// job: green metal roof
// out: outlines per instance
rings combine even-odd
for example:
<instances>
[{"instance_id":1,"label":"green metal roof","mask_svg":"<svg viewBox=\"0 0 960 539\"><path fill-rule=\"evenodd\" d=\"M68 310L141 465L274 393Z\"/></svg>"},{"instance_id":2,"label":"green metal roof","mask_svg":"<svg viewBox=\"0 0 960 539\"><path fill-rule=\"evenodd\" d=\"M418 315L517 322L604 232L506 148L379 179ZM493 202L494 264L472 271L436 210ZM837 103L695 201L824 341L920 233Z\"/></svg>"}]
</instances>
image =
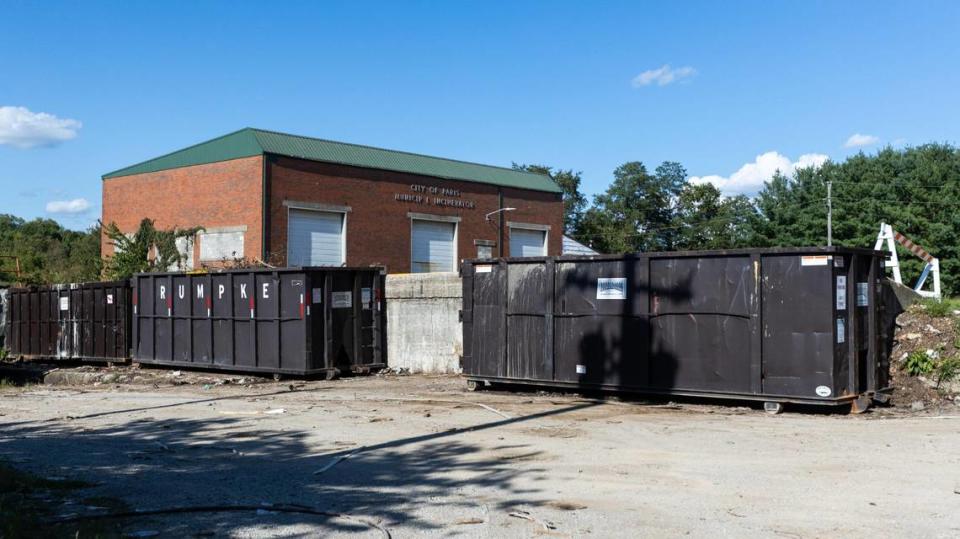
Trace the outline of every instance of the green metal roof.
<instances>
[{"instance_id":1,"label":"green metal roof","mask_svg":"<svg viewBox=\"0 0 960 539\"><path fill-rule=\"evenodd\" d=\"M559 193L561 189L547 175L411 153L249 128L235 132L125 168L105 174L102 178L106 179L266 154L273 154L316 161L417 174L442 178L475 182L511 187Z\"/></svg>"}]
</instances>

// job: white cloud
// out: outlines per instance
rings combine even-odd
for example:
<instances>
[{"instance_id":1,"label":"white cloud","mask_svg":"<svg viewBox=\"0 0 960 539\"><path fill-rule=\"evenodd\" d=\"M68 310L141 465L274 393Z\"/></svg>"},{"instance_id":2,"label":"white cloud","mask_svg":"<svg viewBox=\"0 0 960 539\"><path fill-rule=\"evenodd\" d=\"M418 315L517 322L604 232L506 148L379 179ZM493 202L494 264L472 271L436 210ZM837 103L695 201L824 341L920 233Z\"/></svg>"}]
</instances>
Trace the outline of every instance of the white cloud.
<instances>
[{"instance_id":1,"label":"white cloud","mask_svg":"<svg viewBox=\"0 0 960 539\"><path fill-rule=\"evenodd\" d=\"M46 210L48 213L61 214L75 214L82 213L90 209L91 205L89 201L84 198L78 198L73 200L51 201L46 204Z\"/></svg>"},{"instance_id":2,"label":"white cloud","mask_svg":"<svg viewBox=\"0 0 960 539\"><path fill-rule=\"evenodd\" d=\"M674 69L668 63L658 68L645 71L641 73L632 79L632 85L635 87L641 87L653 84L660 86L664 86L693 76L698 72L692 67L687 66Z\"/></svg>"},{"instance_id":3,"label":"white cloud","mask_svg":"<svg viewBox=\"0 0 960 539\"><path fill-rule=\"evenodd\" d=\"M52 146L77 137L77 132L82 126L81 122L71 119L63 119L48 113L35 113L24 107L10 106L0 106L0 145L6 144L14 147L23 149L41 146Z\"/></svg>"},{"instance_id":4,"label":"white cloud","mask_svg":"<svg viewBox=\"0 0 960 539\"><path fill-rule=\"evenodd\" d=\"M727 195L746 194L753 194L760 190L765 182L771 179L777 170L786 175L792 175L796 170L811 167L818 168L830 158L825 154L803 154L796 161L792 161L787 157L775 151L769 151L756 157L754 162L746 163L730 176L711 175L689 178L690 183L709 183L714 185L722 192Z\"/></svg>"},{"instance_id":5,"label":"white cloud","mask_svg":"<svg viewBox=\"0 0 960 539\"><path fill-rule=\"evenodd\" d=\"M873 145L879 142L879 138L875 136L865 134L855 133L848 138L844 145L845 148L851 148L869 146Z\"/></svg>"}]
</instances>

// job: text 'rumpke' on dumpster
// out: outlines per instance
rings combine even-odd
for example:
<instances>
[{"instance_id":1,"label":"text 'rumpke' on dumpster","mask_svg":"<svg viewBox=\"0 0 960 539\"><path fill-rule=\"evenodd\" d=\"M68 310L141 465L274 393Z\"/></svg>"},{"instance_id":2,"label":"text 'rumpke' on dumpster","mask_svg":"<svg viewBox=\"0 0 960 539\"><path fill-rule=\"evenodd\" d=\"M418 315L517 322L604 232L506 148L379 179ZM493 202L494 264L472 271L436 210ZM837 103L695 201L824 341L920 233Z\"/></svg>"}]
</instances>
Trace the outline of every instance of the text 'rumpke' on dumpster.
<instances>
[{"instance_id":1,"label":"text 'rumpke' on dumpster","mask_svg":"<svg viewBox=\"0 0 960 539\"><path fill-rule=\"evenodd\" d=\"M487 383L515 384L758 400L770 411L779 411L785 402L839 406L848 405L857 412L886 397L893 322L900 309L885 291L882 252L851 248L777 248L694 252L655 253L618 256L514 258L466 261L463 266L463 371L471 388Z\"/></svg>"},{"instance_id":2,"label":"text 'rumpke' on dumpster","mask_svg":"<svg viewBox=\"0 0 960 539\"><path fill-rule=\"evenodd\" d=\"M294 268L228 271L206 274L162 273L139 274L133 278L133 323L134 361L148 365L162 365L307 376L322 374L331 377L344 373L360 373L382 368L386 365L384 295L384 272L382 268Z\"/></svg>"},{"instance_id":3,"label":"text 'rumpke' on dumpster","mask_svg":"<svg viewBox=\"0 0 960 539\"><path fill-rule=\"evenodd\" d=\"M8 297L6 346L12 356L27 359L72 360L95 362L122 363L129 360L130 342L129 281L78 283L8 289Z\"/></svg>"}]
</instances>

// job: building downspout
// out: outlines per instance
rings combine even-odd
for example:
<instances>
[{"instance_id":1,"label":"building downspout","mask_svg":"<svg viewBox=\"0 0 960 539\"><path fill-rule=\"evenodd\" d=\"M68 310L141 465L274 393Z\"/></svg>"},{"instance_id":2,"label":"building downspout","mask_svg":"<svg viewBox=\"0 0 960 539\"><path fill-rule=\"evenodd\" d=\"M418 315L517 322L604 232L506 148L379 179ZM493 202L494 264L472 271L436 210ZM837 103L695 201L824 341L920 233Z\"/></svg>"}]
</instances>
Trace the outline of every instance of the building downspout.
<instances>
[{"instance_id":1,"label":"building downspout","mask_svg":"<svg viewBox=\"0 0 960 539\"><path fill-rule=\"evenodd\" d=\"M502 258L504 256L503 252L504 232L504 212L500 210L498 217L499 224L498 227L498 256ZM502 189L498 187L498 208L504 208L504 199Z\"/></svg>"},{"instance_id":2,"label":"building downspout","mask_svg":"<svg viewBox=\"0 0 960 539\"><path fill-rule=\"evenodd\" d=\"M268 264L270 263L269 256L269 243L270 217L269 182L269 176L268 169L270 160L270 156L265 153L262 156L262 215L261 222L262 226L261 237L261 261Z\"/></svg>"}]
</instances>

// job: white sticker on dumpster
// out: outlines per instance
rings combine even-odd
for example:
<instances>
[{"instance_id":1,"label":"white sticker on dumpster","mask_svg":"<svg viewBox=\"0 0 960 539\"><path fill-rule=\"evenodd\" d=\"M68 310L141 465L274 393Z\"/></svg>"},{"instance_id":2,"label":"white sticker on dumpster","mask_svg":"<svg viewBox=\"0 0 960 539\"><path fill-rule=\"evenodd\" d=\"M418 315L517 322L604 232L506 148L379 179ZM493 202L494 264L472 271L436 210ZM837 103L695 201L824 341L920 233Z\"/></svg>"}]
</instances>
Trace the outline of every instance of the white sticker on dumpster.
<instances>
[{"instance_id":1,"label":"white sticker on dumpster","mask_svg":"<svg viewBox=\"0 0 960 539\"><path fill-rule=\"evenodd\" d=\"M352 291L342 291L340 292L333 292L331 302L332 300L332 308L338 309L341 308L352 308Z\"/></svg>"},{"instance_id":2,"label":"white sticker on dumpster","mask_svg":"<svg viewBox=\"0 0 960 539\"><path fill-rule=\"evenodd\" d=\"M62 311L69 310L69 297L60 297L60 310Z\"/></svg>"},{"instance_id":3,"label":"white sticker on dumpster","mask_svg":"<svg viewBox=\"0 0 960 539\"><path fill-rule=\"evenodd\" d=\"M317 304L322 303L323 293L321 288L312 288L312 303Z\"/></svg>"},{"instance_id":4,"label":"white sticker on dumpster","mask_svg":"<svg viewBox=\"0 0 960 539\"><path fill-rule=\"evenodd\" d=\"M833 258L829 255L810 255L806 256L801 256L801 266L826 266Z\"/></svg>"},{"instance_id":5,"label":"white sticker on dumpster","mask_svg":"<svg viewBox=\"0 0 960 539\"><path fill-rule=\"evenodd\" d=\"M107 294L106 297L106 301L108 305L112 305L113 303L113 294Z\"/></svg>"},{"instance_id":6,"label":"white sticker on dumpster","mask_svg":"<svg viewBox=\"0 0 960 539\"><path fill-rule=\"evenodd\" d=\"M837 318L836 325L837 343L845 343L845 320L842 318Z\"/></svg>"},{"instance_id":7,"label":"white sticker on dumpster","mask_svg":"<svg viewBox=\"0 0 960 539\"><path fill-rule=\"evenodd\" d=\"M363 304L368 304L371 300L371 288L361 288L361 300Z\"/></svg>"},{"instance_id":8,"label":"white sticker on dumpster","mask_svg":"<svg viewBox=\"0 0 960 539\"><path fill-rule=\"evenodd\" d=\"M857 307L869 306L868 291L868 282L857 282L856 285L856 303Z\"/></svg>"},{"instance_id":9,"label":"white sticker on dumpster","mask_svg":"<svg viewBox=\"0 0 960 539\"><path fill-rule=\"evenodd\" d=\"M836 310L845 310L846 308L847 289L846 282L846 276L837 276L836 281Z\"/></svg>"},{"instance_id":10,"label":"white sticker on dumpster","mask_svg":"<svg viewBox=\"0 0 960 539\"><path fill-rule=\"evenodd\" d=\"M586 367L587 366L578 364L577 366L576 364L576 373L579 374L586 374Z\"/></svg>"},{"instance_id":11,"label":"white sticker on dumpster","mask_svg":"<svg viewBox=\"0 0 960 539\"><path fill-rule=\"evenodd\" d=\"M597 278L597 299L614 300L622 300L626 299L626 291L627 289L626 278Z\"/></svg>"},{"instance_id":12,"label":"white sticker on dumpster","mask_svg":"<svg viewBox=\"0 0 960 539\"><path fill-rule=\"evenodd\" d=\"M479 265L475 266L475 273L488 273L492 272L492 267L494 266L487 264L489 265Z\"/></svg>"},{"instance_id":13,"label":"white sticker on dumpster","mask_svg":"<svg viewBox=\"0 0 960 539\"><path fill-rule=\"evenodd\" d=\"M821 397L829 397L832 392L829 387L824 385L819 385L815 390L816 394Z\"/></svg>"}]
</instances>

